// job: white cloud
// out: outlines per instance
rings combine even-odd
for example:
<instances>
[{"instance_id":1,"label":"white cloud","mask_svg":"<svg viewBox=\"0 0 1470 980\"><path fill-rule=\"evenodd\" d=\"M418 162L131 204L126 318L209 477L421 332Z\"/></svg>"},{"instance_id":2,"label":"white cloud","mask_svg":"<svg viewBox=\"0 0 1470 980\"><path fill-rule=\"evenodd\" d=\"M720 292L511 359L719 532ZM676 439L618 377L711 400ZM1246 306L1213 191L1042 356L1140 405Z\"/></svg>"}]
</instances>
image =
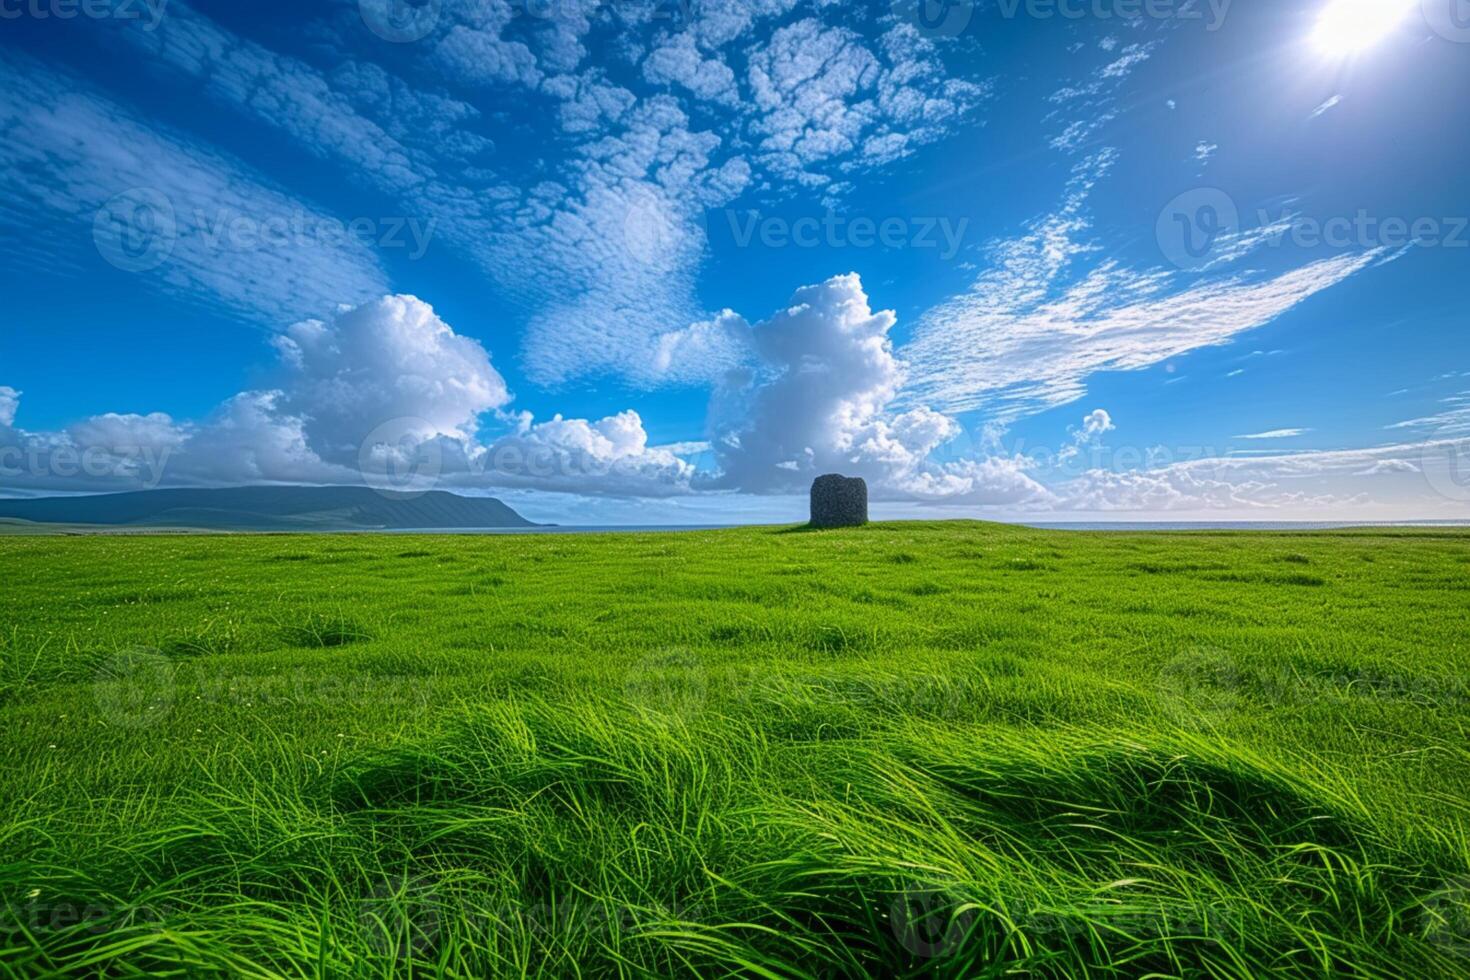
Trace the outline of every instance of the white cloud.
<instances>
[{"instance_id":1,"label":"white cloud","mask_svg":"<svg viewBox=\"0 0 1470 980\"><path fill-rule=\"evenodd\" d=\"M1094 372L1140 370L1200 348L1226 343L1242 333L1267 324L1311 296L1344 281L1383 257L1379 251L1335 255L1267 279L1243 275L1197 278L1177 270L1124 268L1116 259L1102 259L1088 268L1079 266L1099 248L1085 238L1091 223L1083 207L1088 193L1111 165L1112 155L1104 152L1079 163L1061 208L1034 221L1022 236L991 245L992 262L967 292L926 313L902 356L912 366L903 404L924 404L951 413L984 409L1002 423L1075 400L1086 391L1086 379ZM1265 236L1252 236L1249 248L1259 245ZM1231 254L1242 254L1248 247L1240 244Z\"/></svg>"},{"instance_id":2,"label":"white cloud","mask_svg":"<svg viewBox=\"0 0 1470 980\"><path fill-rule=\"evenodd\" d=\"M1430 519L1463 516L1463 502L1470 494L1455 466L1463 466L1465 445L1444 440L1349 450L1314 451L1250 458L1228 457L1195 460L1152 469L1125 471L1093 470L1056 488L1063 509L1100 514L1141 513L1191 514L1208 520L1238 518L1328 520Z\"/></svg>"},{"instance_id":3,"label":"white cloud","mask_svg":"<svg viewBox=\"0 0 1470 980\"><path fill-rule=\"evenodd\" d=\"M509 488L601 495L660 497L688 492L693 470L671 447L651 448L639 414L627 411L594 421L561 417L537 424L529 415L501 415L511 396L480 343L457 334L425 303L413 296L387 296L320 321L302 321L276 336L277 387L236 394L201 422L178 422L166 415L99 415L54 433L32 433L12 428L19 393L0 387L0 453L8 488L70 490L130 489L160 484L357 483L382 477L390 460L410 468L432 458L427 484L470 491ZM512 430L482 446L479 435L483 421L492 416L510 424Z\"/></svg>"},{"instance_id":4,"label":"white cloud","mask_svg":"<svg viewBox=\"0 0 1470 980\"><path fill-rule=\"evenodd\" d=\"M1110 415L1106 410L1096 409L1084 417L1083 424L1080 434L1085 438L1093 438L1115 429Z\"/></svg>"},{"instance_id":5,"label":"white cloud","mask_svg":"<svg viewBox=\"0 0 1470 980\"><path fill-rule=\"evenodd\" d=\"M751 328L726 316L723 328L743 334L756 362L752 369L732 372L711 401L711 441L720 471L695 485L757 493L795 492L807 488L815 476L834 471L869 478L875 498L930 499L1019 502L1046 498L1046 491L1026 474L1023 460L997 459L940 464L929 461L932 453L960 433L954 420L922 406L898 413L890 408L903 379L903 366L894 355L888 335L897 320L891 311L873 312L858 276L850 274L798 290L787 309Z\"/></svg>"},{"instance_id":6,"label":"white cloud","mask_svg":"<svg viewBox=\"0 0 1470 980\"><path fill-rule=\"evenodd\" d=\"M1197 144L1194 151L1194 159L1199 163L1203 165L1208 163L1213 156L1219 149L1218 144L1211 143L1205 140L1200 140Z\"/></svg>"},{"instance_id":7,"label":"white cloud","mask_svg":"<svg viewBox=\"0 0 1470 980\"><path fill-rule=\"evenodd\" d=\"M483 472L482 483L513 488L533 488L547 491L637 497L657 497L686 494L695 469L669 448L650 448L640 415L632 410L594 422L557 416L548 422L534 423L527 417L515 433L501 438L472 460L464 479Z\"/></svg>"},{"instance_id":8,"label":"white cloud","mask_svg":"<svg viewBox=\"0 0 1470 980\"><path fill-rule=\"evenodd\" d=\"M177 0L156 32L118 32L121 42L197 84L209 98L285 134L358 184L392 196L401 212L435 224L435 241L467 255L530 323L523 336L524 367L533 382L552 384L587 375L619 375L638 385L705 382L724 364L669 357L656 372L657 342L672 327L708 318L694 287L705 252L704 215L756 185L768 191L792 184L824 188L829 204L846 184L840 174L892 162L949 133L984 94L984 87L949 75L933 44L907 24L892 25L874 42L807 16L743 52L755 102L742 100L728 45L796 8L795 0L734 0L701 9L676 33L650 4L607 7L592 0L563 0L548 9L494 0L444 6L435 31L414 50L430 52L417 66L445 77L457 88L491 86L510 90L531 108L532 125L558 147L551 159L499 156L483 161L492 148L475 107L432 91L417 90L384 69L347 63L328 73L234 34ZM602 68L580 66L594 21L644 72L611 83ZM685 102L697 103L701 118L716 110L727 117L712 125L727 138L692 126ZM670 94L650 93L651 85L672 86ZM818 0L816 14L837 4Z\"/></svg>"},{"instance_id":9,"label":"white cloud","mask_svg":"<svg viewBox=\"0 0 1470 980\"><path fill-rule=\"evenodd\" d=\"M694 35L686 31L674 34L649 54L643 66L643 73L646 80L655 85L679 85L702 100L732 107L739 104L740 97L734 73L718 55L704 57L696 47Z\"/></svg>"},{"instance_id":10,"label":"white cloud","mask_svg":"<svg viewBox=\"0 0 1470 980\"><path fill-rule=\"evenodd\" d=\"M1341 95L1334 95L1328 99L1314 109L1308 118L1313 119L1324 114L1334 108L1341 103L1342 99Z\"/></svg>"},{"instance_id":11,"label":"white cloud","mask_svg":"<svg viewBox=\"0 0 1470 980\"><path fill-rule=\"evenodd\" d=\"M1416 474L1421 472L1420 467L1411 461L1402 459L1386 459L1374 461L1366 470L1360 471L1359 475L1375 475L1395 473L1403 473Z\"/></svg>"},{"instance_id":12,"label":"white cloud","mask_svg":"<svg viewBox=\"0 0 1470 980\"><path fill-rule=\"evenodd\" d=\"M21 392L9 386L0 386L0 426L10 426L14 423L18 409Z\"/></svg>"},{"instance_id":13,"label":"white cloud","mask_svg":"<svg viewBox=\"0 0 1470 980\"><path fill-rule=\"evenodd\" d=\"M95 263L98 256L137 277L140 285L261 324L325 312L343 301L358 302L386 289L386 277L369 245L347 233L341 222L276 189L243 164L140 121L119 106L91 94L80 82L20 56L0 67L0 128L26 135L0 142L0 205L17 226L39 229L48 246L24 254L81 256L79 269Z\"/></svg>"},{"instance_id":14,"label":"white cloud","mask_svg":"<svg viewBox=\"0 0 1470 980\"><path fill-rule=\"evenodd\" d=\"M983 85L948 77L932 43L909 24L897 24L881 37L876 54L856 32L809 17L776 30L768 42L748 49L748 81L756 113L751 126L761 136L759 162L783 179L809 186L822 186L832 180L823 165L840 160L845 171L885 164L945 135L969 111L988 94Z\"/></svg>"},{"instance_id":15,"label":"white cloud","mask_svg":"<svg viewBox=\"0 0 1470 980\"><path fill-rule=\"evenodd\" d=\"M301 427L312 450L330 462L355 464L363 436L372 428L394 419L416 418L419 437L446 436L469 443L474 438L480 416L508 404L512 396L480 343L456 334L427 304L413 296L386 296L325 320L297 323L275 339L286 369L276 409L304 421Z\"/></svg>"},{"instance_id":16,"label":"white cloud","mask_svg":"<svg viewBox=\"0 0 1470 980\"><path fill-rule=\"evenodd\" d=\"M1435 414L1402 421L1388 426L1389 429L1437 430L1440 435L1455 436L1470 433L1470 391L1442 398L1441 403L1450 407ZM1455 372L1444 377L1456 377Z\"/></svg>"},{"instance_id":17,"label":"white cloud","mask_svg":"<svg viewBox=\"0 0 1470 980\"><path fill-rule=\"evenodd\" d=\"M1312 429L1300 428L1285 428L1250 434L1237 435L1233 438L1247 440L1271 440L1297 437L1309 433Z\"/></svg>"},{"instance_id":18,"label":"white cloud","mask_svg":"<svg viewBox=\"0 0 1470 980\"><path fill-rule=\"evenodd\" d=\"M502 24L489 24L482 27L455 25L438 42L434 55L448 72L467 82L482 85L514 83L528 87L537 85L543 76L530 49L521 42L504 40L500 35Z\"/></svg>"},{"instance_id":19,"label":"white cloud","mask_svg":"<svg viewBox=\"0 0 1470 980\"><path fill-rule=\"evenodd\" d=\"M1117 102L1119 89L1136 68L1149 60L1157 43L1135 43L1125 47L1118 56L1095 68L1085 81L1064 86L1049 97L1050 102L1060 108L1046 120L1061 120L1065 126L1048 141L1051 148L1066 153L1073 153L1093 143L1101 131L1118 116ZM1113 48L1103 47L1104 51L1111 52Z\"/></svg>"},{"instance_id":20,"label":"white cloud","mask_svg":"<svg viewBox=\"0 0 1470 980\"><path fill-rule=\"evenodd\" d=\"M1059 462L1066 463L1078 457L1083 447L1098 442L1102 435L1115 429L1110 414L1104 409L1096 409L1084 416L1081 428L1072 431L1072 444L1064 446L1058 455Z\"/></svg>"}]
</instances>

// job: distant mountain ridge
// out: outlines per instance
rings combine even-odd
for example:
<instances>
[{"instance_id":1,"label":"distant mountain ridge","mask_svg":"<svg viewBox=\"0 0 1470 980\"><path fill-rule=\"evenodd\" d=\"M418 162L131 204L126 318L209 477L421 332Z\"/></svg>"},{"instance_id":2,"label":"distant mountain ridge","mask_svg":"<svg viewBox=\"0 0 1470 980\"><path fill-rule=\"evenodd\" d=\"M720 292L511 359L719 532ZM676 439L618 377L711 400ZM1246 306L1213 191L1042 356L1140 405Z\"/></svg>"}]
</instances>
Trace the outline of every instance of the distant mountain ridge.
<instances>
[{"instance_id":1,"label":"distant mountain ridge","mask_svg":"<svg viewBox=\"0 0 1470 980\"><path fill-rule=\"evenodd\" d=\"M284 530L307 531L350 530L466 530L492 528L528 528L537 526L494 497L467 497L442 491L414 494L383 493L367 487L248 486L216 489L163 489L96 495L0 500L0 518L47 524L68 524L125 527L190 528L209 530Z\"/></svg>"}]
</instances>

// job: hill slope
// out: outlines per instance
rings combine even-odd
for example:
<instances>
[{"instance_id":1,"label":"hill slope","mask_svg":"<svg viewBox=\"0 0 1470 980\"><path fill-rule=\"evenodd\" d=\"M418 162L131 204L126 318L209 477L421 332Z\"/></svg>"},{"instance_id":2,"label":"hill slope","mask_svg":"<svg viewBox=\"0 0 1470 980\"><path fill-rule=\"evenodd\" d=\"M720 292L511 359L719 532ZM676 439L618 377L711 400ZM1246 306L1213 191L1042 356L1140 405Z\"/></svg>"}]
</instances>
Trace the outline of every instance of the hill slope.
<instances>
[{"instance_id":1,"label":"hill slope","mask_svg":"<svg viewBox=\"0 0 1470 980\"><path fill-rule=\"evenodd\" d=\"M509 507L495 498L472 498L439 491L414 496L385 494L367 487L291 487L257 486L215 489L165 489L111 494L0 501L0 518L54 524L249 530L420 530L535 527Z\"/></svg>"}]
</instances>

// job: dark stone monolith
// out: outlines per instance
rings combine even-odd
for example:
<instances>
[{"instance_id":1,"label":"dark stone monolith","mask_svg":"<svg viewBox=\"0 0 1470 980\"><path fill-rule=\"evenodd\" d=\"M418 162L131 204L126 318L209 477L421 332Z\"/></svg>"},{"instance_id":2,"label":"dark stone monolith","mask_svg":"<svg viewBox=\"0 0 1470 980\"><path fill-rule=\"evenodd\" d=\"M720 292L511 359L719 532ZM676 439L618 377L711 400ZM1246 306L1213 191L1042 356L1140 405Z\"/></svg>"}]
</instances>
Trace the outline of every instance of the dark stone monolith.
<instances>
[{"instance_id":1,"label":"dark stone monolith","mask_svg":"<svg viewBox=\"0 0 1470 980\"><path fill-rule=\"evenodd\" d=\"M860 478L849 478L839 475L824 475L815 480L811 489L811 515L810 526L817 528L833 528L865 525L868 521L868 499L866 482Z\"/></svg>"}]
</instances>

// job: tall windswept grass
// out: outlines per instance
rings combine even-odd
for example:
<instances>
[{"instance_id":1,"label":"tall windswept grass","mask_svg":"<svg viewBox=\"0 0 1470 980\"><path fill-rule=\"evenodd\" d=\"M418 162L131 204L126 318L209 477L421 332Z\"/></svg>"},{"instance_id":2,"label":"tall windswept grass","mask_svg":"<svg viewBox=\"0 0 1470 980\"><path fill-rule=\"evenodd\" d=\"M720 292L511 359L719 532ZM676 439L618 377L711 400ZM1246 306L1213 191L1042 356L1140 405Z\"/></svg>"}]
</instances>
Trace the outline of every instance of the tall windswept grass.
<instances>
[{"instance_id":1,"label":"tall windswept grass","mask_svg":"<svg viewBox=\"0 0 1470 980\"><path fill-rule=\"evenodd\" d=\"M790 536L762 530L671 536L413 539L323 538L4 540L5 560L28 573L0 599L0 783L8 806L0 828L0 975L360 976L1171 977L1455 977L1470 974L1469 768L1462 535L1074 536L977 525L881 525L856 532ZM1275 579L1282 567L1309 567L1325 584L1307 590ZM190 597L139 604L124 597L163 593Z\"/></svg>"}]
</instances>

